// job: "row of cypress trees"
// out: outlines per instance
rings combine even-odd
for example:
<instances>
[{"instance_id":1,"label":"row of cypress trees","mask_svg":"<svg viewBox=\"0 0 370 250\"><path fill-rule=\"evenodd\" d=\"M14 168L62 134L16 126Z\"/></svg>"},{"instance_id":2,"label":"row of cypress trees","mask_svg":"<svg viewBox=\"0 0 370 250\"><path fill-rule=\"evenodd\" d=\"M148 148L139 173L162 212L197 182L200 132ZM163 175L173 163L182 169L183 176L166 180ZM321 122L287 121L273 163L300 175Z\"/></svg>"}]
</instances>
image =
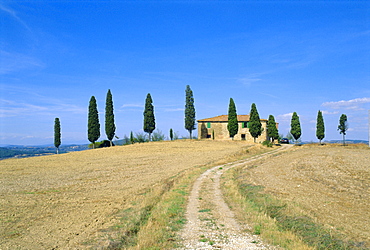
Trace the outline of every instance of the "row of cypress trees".
<instances>
[{"instance_id":1,"label":"row of cypress trees","mask_svg":"<svg viewBox=\"0 0 370 250\"><path fill-rule=\"evenodd\" d=\"M262 134L263 130L258 111L255 103L252 103L250 113L249 127L249 131L253 138L256 143L256 139ZM236 108L234 100L230 98L228 113L228 121L227 128L229 132L230 137L233 139L238 132L238 124ZM268 137L273 141L279 137L278 131L277 129L275 120L273 115L270 115L268 120L267 133Z\"/></svg>"},{"instance_id":2,"label":"row of cypress trees","mask_svg":"<svg viewBox=\"0 0 370 250\"><path fill-rule=\"evenodd\" d=\"M99 116L97 106L96 99L93 95L89 101L88 120L88 140L93 144L93 148L95 148L95 142L99 139L100 135L100 129ZM112 96L110 88L107 93L106 99L105 116L105 130L107 137L110 142L110 146L114 145L112 141L115 135L116 125L115 127L114 116L113 101Z\"/></svg>"},{"instance_id":3,"label":"row of cypress trees","mask_svg":"<svg viewBox=\"0 0 370 250\"><path fill-rule=\"evenodd\" d=\"M296 112L294 112L292 116L290 133L296 141L301 137L301 128L299 120L299 118ZM316 126L316 136L320 143L321 144L322 139L326 138L325 137L325 128L323 116L322 111L319 110L318 112ZM339 121L338 130L340 134L343 134L343 145L345 145L345 138L346 132L348 129L348 125L347 116L344 114L342 114Z\"/></svg>"},{"instance_id":4,"label":"row of cypress trees","mask_svg":"<svg viewBox=\"0 0 370 250\"><path fill-rule=\"evenodd\" d=\"M88 139L93 145L93 149L95 146L95 142L100 138L100 127L98 111L95 97L92 96L89 103L88 122ZM105 119L105 131L111 147L113 145L112 141L115 135L116 125L115 127L114 116L113 101L111 92L109 88L106 96ZM190 138L192 138L192 132L195 128L195 110L193 92L188 84L185 91L186 96L185 105L185 129L189 131ZM144 118L144 123L143 130L149 134L149 142L151 139L151 135L155 128L155 121L153 101L150 93L148 93L145 101ZM262 134L263 130L259 115L255 103L252 103L250 114L249 130L255 142L258 137ZM227 127L230 137L233 139L238 132L238 124L236 108L234 100L230 98L228 114L228 123ZM299 118L295 111L292 116L290 133L296 141L301 137L301 128ZM277 130L275 119L273 115L269 115L267 126L267 136L273 141L279 138L278 129ZM319 109L317 118L316 135L320 142L325 136L325 128L322 113ZM57 149L57 154L59 151L59 147L61 144L61 130L59 118L55 118L54 129L54 144ZM343 136L343 144L345 144L345 139L346 131L348 128L347 117L344 113L340 118L340 122L338 129ZM170 133L170 138L173 139L173 132L171 128Z\"/></svg>"},{"instance_id":5,"label":"row of cypress trees","mask_svg":"<svg viewBox=\"0 0 370 250\"><path fill-rule=\"evenodd\" d=\"M189 131L190 139L192 138L192 131L195 130L195 113L194 100L193 93L189 85L186 86L185 95L186 95L185 100L185 129ZM143 130L147 133L149 134L149 142L151 139L151 135L152 133L155 129L155 121L153 101L151 96L148 92L145 103L144 116L144 123ZM173 138L173 131L174 130L170 129L170 135L171 141Z\"/></svg>"},{"instance_id":6,"label":"row of cypress trees","mask_svg":"<svg viewBox=\"0 0 370 250\"><path fill-rule=\"evenodd\" d=\"M249 131L253 138L255 143L257 138L262 134L263 130L259 115L255 103L252 103L250 112ZM236 108L233 98L230 98L228 114L228 123L227 128L229 132L230 137L233 139L238 132L238 124ZM298 114L294 112L291 119L291 126L290 133L296 141L300 138L302 134L301 127ZM267 135L274 143L274 140L278 139L279 135L274 116L273 115L269 115L267 126ZM325 128L323 116L321 111L319 110L317 115L316 136L320 143L325 136ZM345 114L342 114L340 118L338 129L341 135L343 133L343 143L345 146L345 138L346 132L348 128L347 117Z\"/></svg>"},{"instance_id":7,"label":"row of cypress trees","mask_svg":"<svg viewBox=\"0 0 370 250\"><path fill-rule=\"evenodd\" d=\"M296 112L294 112L292 116L291 123L291 128L290 133L296 141L301 137L301 128L299 120L299 118ZM316 136L320 143L321 144L322 139L326 138L325 137L325 128L323 116L322 111L319 110L318 112L316 126ZM343 145L345 145L345 138L346 132L348 129L348 125L347 116L344 114L342 114L339 121L338 130L340 134L343 134Z\"/></svg>"},{"instance_id":8,"label":"row of cypress trees","mask_svg":"<svg viewBox=\"0 0 370 250\"><path fill-rule=\"evenodd\" d=\"M93 145L93 149L95 146L95 142L99 139L100 135L100 126L97 107L96 100L94 96L92 96L89 103L88 124L88 139ZM190 137L192 139L192 132L195 128L195 111L193 93L189 85L187 85L185 91L186 95L185 110L185 129L189 131ZM115 131L116 129L114 119L113 104L112 95L109 89L106 97L105 120L105 130L107 137L110 142L110 146L114 145L112 141L115 135ZM151 133L155 130L156 126L154 111L153 101L149 92L146 97L145 104L145 108L143 113L144 117L143 128L144 132L149 133L149 142L151 139Z\"/></svg>"},{"instance_id":9,"label":"row of cypress trees","mask_svg":"<svg viewBox=\"0 0 370 250\"><path fill-rule=\"evenodd\" d=\"M100 128L99 117L96 100L95 96L92 96L89 101L88 116L88 139L92 144L95 149L95 142L99 139L100 135ZM113 145L112 141L115 135L115 131L116 129L115 125L114 116L113 101L112 96L110 88L107 93L106 99L105 116L105 131L111 147ZM59 118L55 118L54 127L54 145L57 149L57 153L59 153L59 147L61 144L61 129L60 122Z\"/></svg>"}]
</instances>

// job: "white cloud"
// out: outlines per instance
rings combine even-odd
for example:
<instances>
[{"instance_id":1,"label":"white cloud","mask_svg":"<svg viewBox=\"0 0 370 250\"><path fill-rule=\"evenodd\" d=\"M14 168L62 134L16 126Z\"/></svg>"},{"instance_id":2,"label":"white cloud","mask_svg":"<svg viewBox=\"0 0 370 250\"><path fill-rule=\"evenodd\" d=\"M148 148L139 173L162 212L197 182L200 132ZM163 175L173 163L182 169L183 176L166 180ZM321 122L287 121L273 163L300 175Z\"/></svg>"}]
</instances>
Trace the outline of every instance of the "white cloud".
<instances>
[{"instance_id":1,"label":"white cloud","mask_svg":"<svg viewBox=\"0 0 370 250\"><path fill-rule=\"evenodd\" d=\"M56 106L51 108L54 110L56 110L62 112L68 112L78 114L86 114L87 112L87 108L78 106L76 105L70 104L66 104L60 103L62 104L56 104Z\"/></svg>"},{"instance_id":2,"label":"white cloud","mask_svg":"<svg viewBox=\"0 0 370 250\"><path fill-rule=\"evenodd\" d=\"M367 103L370 103L370 98L368 97L364 97L366 98L358 98L346 101L344 100L339 101L335 102L326 102L322 104L322 106L334 109L339 109L356 110L362 110L364 109L360 106Z\"/></svg>"},{"instance_id":3,"label":"white cloud","mask_svg":"<svg viewBox=\"0 0 370 250\"><path fill-rule=\"evenodd\" d=\"M252 85L252 83L254 83L263 80L259 78L247 77L243 77L245 78L241 78L237 79L237 81L242 83L244 85L248 86L248 87Z\"/></svg>"},{"instance_id":4,"label":"white cloud","mask_svg":"<svg viewBox=\"0 0 370 250\"><path fill-rule=\"evenodd\" d=\"M166 112L174 112L181 111L185 111L185 109L183 108L168 108L163 110Z\"/></svg>"},{"instance_id":5,"label":"white cloud","mask_svg":"<svg viewBox=\"0 0 370 250\"><path fill-rule=\"evenodd\" d=\"M279 97L278 96L267 93L265 93L259 92L259 94L267 96L271 98L273 98L278 99Z\"/></svg>"},{"instance_id":6,"label":"white cloud","mask_svg":"<svg viewBox=\"0 0 370 250\"><path fill-rule=\"evenodd\" d=\"M120 107L123 108L144 108L144 105L140 104L124 104Z\"/></svg>"},{"instance_id":7,"label":"white cloud","mask_svg":"<svg viewBox=\"0 0 370 250\"><path fill-rule=\"evenodd\" d=\"M18 103L14 101L2 99L0 99L0 117L12 117L17 116L23 114L34 114L35 112L44 111L48 109L44 107L31 104L23 103Z\"/></svg>"},{"instance_id":8,"label":"white cloud","mask_svg":"<svg viewBox=\"0 0 370 250\"><path fill-rule=\"evenodd\" d=\"M28 30L31 31L29 27L17 14L14 10L8 7L1 3L0 4L0 10L3 11L8 14L13 18L16 20Z\"/></svg>"},{"instance_id":9,"label":"white cloud","mask_svg":"<svg viewBox=\"0 0 370 250\"><path fill-rule=\"evenodd\" d=\"M250 87L253 83L258 82L264 80L260 77L262 76L266 74L267 73L252 73L254 74L250 74L244 77L240 77L236 79L236 80L246 86Z\"/></svg>"},{"instance_id":10,"label":"white cloud","mask_svg":"<svg viewBox=\"0 0 370 250\"><path fill-rule=\"evenodd\" d=\"M323 109L322 114L325 115L332 115L340 113L337 111L329 112L331 111L324 111Z\"/></svg>"},{"instance_id":11,"label":"white cloud","mask_svg":"<svg viewBox=\"0 0 370 250\"><path fill-rule=\"evenodd\" d=\"M291 116L292 118L293 113L288 113L286 114L277 115L276 118L276 122L280 123L281 124L288 124L291 120Z\"/></svg>"},{"instance_id":12,"label":"white cloud","mask_svg":"<svg viewBox=\"0 0 370 250\"><path fill-rule=\"evenodd\" d=\"M39 114L48 115L53 114L56 112L64 112L82 114L87 113L86 109L75 105L70 104L58 103L47 103L43 106L28 103L12 101L13 100L0 99L0 117L4 118L7 117L13 117L27 115L32 115Z\"/></svg>"},{"instance_id":13,"label":"white cloud","mask_svg":"<svg viewBox=\"0 0 370 250\"><path fill-rule=\"evenodd\" d=\"M293 114L294 113L288 113L286 114L278 115L277 118L285 120L286 119L291 119L291 118Z\"/></svg>"}]
</instances>

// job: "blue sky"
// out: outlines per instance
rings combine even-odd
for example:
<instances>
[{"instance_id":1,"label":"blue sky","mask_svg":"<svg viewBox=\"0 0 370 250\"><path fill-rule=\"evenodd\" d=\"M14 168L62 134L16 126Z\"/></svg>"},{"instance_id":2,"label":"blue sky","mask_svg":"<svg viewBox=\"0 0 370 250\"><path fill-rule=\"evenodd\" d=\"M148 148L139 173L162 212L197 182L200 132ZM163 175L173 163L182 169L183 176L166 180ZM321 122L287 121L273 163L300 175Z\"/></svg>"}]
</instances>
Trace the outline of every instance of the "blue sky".
<instances>
[{"instance_id":1,"label":"blue sky","mask_svg":"<svg viewBox=\"0 0 370 250\"><path fill-rule=\"evenodd\" d=\"M184 127L185 86L190 85L194 93L196 118L202 119L227 113L230 96L235 100L238 114L248 114L252 103L256 103L261 118L267 118L271 113L280 124L279 132L285 135L289 132L291 113L297 112L301 121L303 141L316 141L315 130L318 110L323 110L327 140L342 138L337 130L340 114L348 115L349 128L347 138L368 140L368 111L370 107L370 1L124 1L59 1L0 1L1 36L0 43L0 144L19 144L28 145L53 144L54 117L60 117L62 129L62 144L77 143L87 143L87 112L90 96L96 96L102 130L100 140L106 139L104 128L104 113L106 93L111 88L114 104L117 136L122 137L142 130L144 104L147 93L151 93L155 110L157 128L167 135L170 128L184 136L188 135Z\"/></svg>"}]
</instances>

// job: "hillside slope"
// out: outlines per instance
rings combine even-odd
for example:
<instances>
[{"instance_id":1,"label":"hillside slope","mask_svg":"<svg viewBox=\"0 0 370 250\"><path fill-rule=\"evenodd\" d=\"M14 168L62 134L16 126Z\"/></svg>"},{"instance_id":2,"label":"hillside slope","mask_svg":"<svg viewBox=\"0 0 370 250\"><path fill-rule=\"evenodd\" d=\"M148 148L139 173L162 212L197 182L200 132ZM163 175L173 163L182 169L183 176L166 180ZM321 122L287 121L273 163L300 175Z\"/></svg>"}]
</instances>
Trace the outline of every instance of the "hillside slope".
<instances>
[{"instance_id":1,"label":"hillside slope","mask_svg":"<svg viewBox=\"0 0 370 250\"><path fill-rule=\"evenodd\" d=\"M343 235L342 239L353 242L351 249L369 249L370 243L370 211L369 207L370 193L370 148L366 145L353 145L345 147L336 145L319 146L315 144L296 147L288 154L284 154L259 163L243 167L236 173L239 185L244 187L243 192L253 198L257 205L261 205L263 211L267 207L266 200L259 201L260 194L255 190L267 195L262 197L274 197L281 201L278 205L272 204L275 210L265 212L274 216L275 220L280 222L282 227L290 228L288 218L294 218L294 222L305 219L322 225L333 234L339 234ZM315 240L325 242L325 234ZM312 232L311 242L315 242Z\"/></svg>"},{"instance_id":2,"label":"hillside slope","mask_svg":"<svg viewBox=\"0 0 370 250\"><path fill-rule=\"evenodd\" d=\"M23 159L8 159L0 162L0 220L2 225L0 229L0 249L13 249L82 248L88 245L90 241L100 237L104 238L105 231L120 221L117 213L129 207L144 196L146 191L151 188L167 182L172 177L187 169L217 161L234 154L238 154L246 145L240 142L190 141L174 141L137 144L127 146L90 150L65 154Z\"/></svg>"}]
</instances>

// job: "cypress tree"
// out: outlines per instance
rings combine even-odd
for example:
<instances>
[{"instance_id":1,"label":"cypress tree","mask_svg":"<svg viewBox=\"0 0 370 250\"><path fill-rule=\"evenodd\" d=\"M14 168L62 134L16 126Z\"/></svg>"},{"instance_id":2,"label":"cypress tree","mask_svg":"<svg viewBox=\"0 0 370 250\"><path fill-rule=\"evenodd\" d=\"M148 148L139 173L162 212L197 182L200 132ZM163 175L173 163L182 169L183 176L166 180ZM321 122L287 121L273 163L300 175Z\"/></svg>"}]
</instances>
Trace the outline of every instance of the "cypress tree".
<instances>
[{"instance_id":1,"label":"cypress tree","mask_svg":"<svg viewBox=\"0 0 370 250\"><path fill-rule=\"evenodd\" d=\"M316 132L316 137L319 139L320 143L320 145L322 140L325 136L325 128L323 116L321 111L319 109L317 117Z\"/></svg>"},{"instance_id":2,"label":"cypress tree","mask_svg":"<svg viewBox=\"0 0 370 250\"><path fill-rule=\"evenodd\" d=\"M269 117L267 127L267 133L268 137L272 139L272 144L274 141L274 140L279 138L278 130L276 124L275 120L273 115L269 115Z\"/></svg>"},{"instance_id":3,"label":"cypress tree","mask_svg":"<svg viewBox=\"0 0 370 250\"><path fill-rule=\"evenodd\" d=\"M57 154L59 154L59 147L61 144L61 129L60 122L59 118L55 118L54 129L54 144L56 148Z\"/></svg>"},{"instance_id":4,"label":"cypress tree","mask_svg":"<svg viewBox=\"0 0 370 250\"><path fill-rule=\"evenodd\" d=\"M130 137L130 143L133 144L134 144L135 140L134 136L132 131L131 130Z\"/></svg>"},{"instance_id":5,"label":"cypress tree","mask_svg":"<svg viewBox=\"0 0 370 250\"><path fill-rule=\"evenodd\" d=\"M252 103L251 107L250 116L249 127L249 131L253 138L254 138L254 142L256 142L256 138L258 138L262 133L262 125L260 119L259 114L256 107L255 103Z\"/></svg>"},{"instance_id":6,"label":"cypress tree","mask_svg":"<svg viewBox=\"0 0 370 250\"><path fill-rule=\"evenodd\" d=\"M173 132L172 127L169 132L171 142L173 139Z\"/></svg>"},{"instance_id":7,"label":"cypress tree","mask_svg":"<svg viewBox=\"0 0 370 250\"><path fill-rule=\"evenodd\" d=\"M345 147L345 139L346 131L348 130L348 126L347 117L345 114L342 114L340 118L339 125L338 124L338 129L340 132L340 134L343 134L343 144Z\"/></svg>"},{"instance_id":8,"label":"cypress tree","mask_svg":"<svg viewBox=\"0 0 370 250\"><path fill-rule=\"evenodd\" d=\"M148 93L146 99L145 103L144 116L144 125L143 127L144 131L148 133L149 135L149 142L151 139L151 134L155 129L155 124L154 107L152 104L153 101L152 100L150 93Z\"/></svg>"},{"instance_id":9,"label":"cypress tree","mask_svg":"<svg viewBox=\"0 0 370 250\"><path fill-rule=\"evenodd\" d=\"M291 123L291 128L290 132L293 137L296 141L301 137L301 128L300 124L299 117L295 111L292 116Z\"/></svg>"},{"instance_id":10,"label":"cypress tree","mask_svg":"<svg viewBox=\"0 0 370 250\"><path fill-rule=\"evenodd\" d=\"M88 140L93 144L93 148L95 148L95 142L99 139L100 135L100 126L98 112L95 96L92 96L89 103L88 122Z\"/></svg>"},{"instance_id":11,"label":"cypress tree","mask_svg":"<svg viewBox=\"0 0 370 250\"><path fill-rule=\"evenodd\" d=\"M114 113L112 95L110 89L109 89L107 93L106 99L105 118L105 130L107 137L110 142L110 146L114 145L113 144L112 141L114 137L116 128L115 126L114 117Z\"/></svg>"},{"instance_id":12,"label":"cypress tree","mask_svg":"<svg viewBox=\"0 0 370 250\"><path fill-rule=\"evenodd\" d=\"M238 133L238 124L236 107L234 102L232 98L230 98L228 113L228 123L227 128L229 132L230 137L234 140L234 136Z\"/></svg>"},{"instance_id":13,"label":"cypress tree","mask_svg":"<svg viewBox=\"0 0 370 250\"><path fill-rule=\"evenodd\" d=\"M196 129L195 128L195 111L194 102L193 93L189 85L187 85L185 90L186 94L185 114L185 129L189 131L190 139L192 139L192 130Z\"/></svg>"}]
</instances>

